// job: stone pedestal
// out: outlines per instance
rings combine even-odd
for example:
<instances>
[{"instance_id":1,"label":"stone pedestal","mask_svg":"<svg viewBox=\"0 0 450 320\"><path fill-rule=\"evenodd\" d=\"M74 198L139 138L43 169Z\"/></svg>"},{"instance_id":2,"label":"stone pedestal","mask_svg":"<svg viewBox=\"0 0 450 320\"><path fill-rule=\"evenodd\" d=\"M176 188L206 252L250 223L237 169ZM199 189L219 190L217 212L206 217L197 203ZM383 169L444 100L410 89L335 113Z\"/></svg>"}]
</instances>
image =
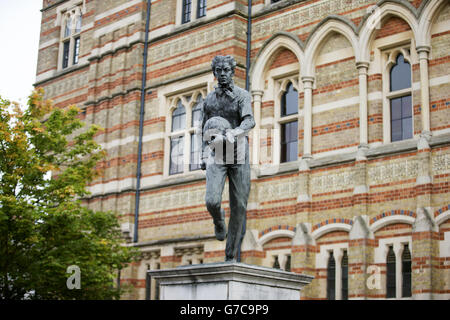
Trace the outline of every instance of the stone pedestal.
<instances>
[{"instance_id":1,"label":"stone pedestal","mask_svg":"<svg viewBox=\"0 0 450 320\"><path fill-rule=\"evenodd\" d=\"M300 289L312 281L313 277L281 270L238 263L222 262L224 263L216 263L184 266L172 269L148 271L149 276L156 281L160 300L300 300Z\"/></svg>"}]
</instances>

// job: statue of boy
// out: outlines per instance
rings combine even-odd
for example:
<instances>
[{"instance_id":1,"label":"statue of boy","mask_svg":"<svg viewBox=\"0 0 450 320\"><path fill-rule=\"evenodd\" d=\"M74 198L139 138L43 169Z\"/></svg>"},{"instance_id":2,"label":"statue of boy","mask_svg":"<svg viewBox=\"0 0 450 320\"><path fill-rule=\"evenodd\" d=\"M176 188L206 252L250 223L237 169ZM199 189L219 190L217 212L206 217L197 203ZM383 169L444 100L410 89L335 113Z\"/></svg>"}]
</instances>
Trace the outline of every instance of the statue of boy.
<instances>
[{"instance_id":1,"label":"statue of boy","mask_svg":"<svg viewBox=\"0 0 450 320\"><path fill-rule=\"evenodd\" d=\"M213 219L216 238L221 241L227 238L225 253L225 261L235 261L244 236L246 220L246 210L250 187L250 174L248 133L255 125L251 104L251 96L247 91L235 85L233 79L236 63L232 56L216 56L212 61L212 71L219 84L213 92L209 93L203 103L203 116L202 127L203 139L201 168L206 171L206 206ZM226 178L227 176L229 180L230 217L227 234L225 219L225 211L221 208L222 194ZM226 146L226 152L222 153L217 150L218 146ZM212 146L216 149L211 152L207 152ZM216 129L214 133L207 132L212 129ZM217 155L223 153L223 157Z\"/></svg>"}]
</instances>

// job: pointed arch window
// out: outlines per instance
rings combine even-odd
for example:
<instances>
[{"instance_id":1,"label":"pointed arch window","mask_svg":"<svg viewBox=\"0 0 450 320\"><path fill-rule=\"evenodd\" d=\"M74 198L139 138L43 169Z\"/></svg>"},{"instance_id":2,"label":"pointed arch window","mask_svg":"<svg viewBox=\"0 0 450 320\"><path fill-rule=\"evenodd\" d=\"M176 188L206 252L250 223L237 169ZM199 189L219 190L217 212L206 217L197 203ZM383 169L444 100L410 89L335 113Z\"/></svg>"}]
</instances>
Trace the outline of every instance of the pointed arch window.
<instances>
[{"instance_id":1,"label":"pointed arch window","mask_svg":"<svg viewBox=\"0 0 450 320\"><path fill-rule=\"evenodd\" d=\"M410 63L406 61L404 53L399 53L396 58L395 63L392 67L389 74L389 91L391 127L391 141L398 141L413 138L413 115L411 89L411 68Z\"/></svg>"},{"instance_id":2,"label":"pointed arch window","mask_svg":"<svg viewBox=\"0 0 450 320\"><path fill-rule=\"evenodd\" d=\"M342 290L341 299L344 300L348 300L348 259L347 250L344 250L342 258L341 266L342 270L341 277L342 281L342 285L341 290Z\"/></svg>"},{"instance_id":3,"label":"pointed arch window","mask_svg":"<svg viewBox=\"0 0 450 320\"><path fill-rule=\"evenodd\" d=\"M60 68L64 69L79 63L81 44L82 15L82 11L80 7L76 7L71 9L64 13L64 17L62 26L61 37L60 56L61 60L60 64Z\"/></svg>"},{"instance_id":4,"label":"pointed arch window","mask_svg":"<svg viewBox=\"0 0 450 320\"><path fill-rule=\"evenodd\" d=\"M76 21L75 33L79 33L81 32L82 20L82 14L80 13L77 18Z\"/></svg>"},{"instance_id":5,"label":"pointed arch window","mask_svg":"<svg viewBox=\"0 0 450 320\"><path fill-rule=\"evenodd\" d=\"M388 251L386 261L386 298L395 298L396 296L396 258L394 250L392 245L390 245Z\"/></svg>"},{"instance_id":6,"label":"pointed arch window","mask_svg":"<svg viewBox=\"0 0 450 320\"><path fill-rule=\"evenodd\" d=\"M183 130L185 128L186 122L186 110L184 106L181 101L182 100L179 100L177 106L172 115L172 132L175 132L179 130Z\"/></svg>"},{"instance_id":7,"label":"pointed arch window","mask_svg":"<svg viewBox=\"0 0 450 320\"><path fill-rule=\"evenodd\" d=\"M171 136L170 157L170 175L175 174L183 172L184 162L183 160L184 156L184 134L178 136ZM179 131L184 129L186 124L186 110L184 106L180 100L178 100L177 108L173 111L172 118L172 133Z\"/></svg>"},{"instance_id":8,"label":"pointed arch window","mask_svg":"<svg viewBox=\"0 0 450 320\"><path fill-rule=\"evenodd\" d=\"M411 252L410 252L408 244L405 244L403 249L402 258L402 297L410 297L412 296L411 287Z\"/></svg>"},{"instance_id":9,"label":"pointed arch window","mask_svg":"<svg viewBox=\"0 0 450 320\"><path fill-rule=\"evenodd\" d=\"M191 150L190 167L190 171L198 170L201 168L200 163L201 165L202 139L201 134L197 134L194 130L191 134ZM192 110L192 114L191 127L196 128L201 127L202 121L202 109L203 99L201 95L198 95L196 102Z\"/></svg>"},{"instance_id":10,"label":"pointed arch window","mask_svg":"<svg viewBox=\"0 0 450 320\"><path fill-rule=\"evenodd\" d=\"M165 150L169 150L165 154L164 175L174 175L199 170L201 164L202 142L202 133L197 129L201 128L202 122L203 97L207 94L205 89L201 89L179 94L168 99L168 109L172 111L167 114L169 120L166 129L167 130Z\"/></svg>"},{"instance_id":11,"label":"pointed arch window","mask_svg":"<svg viewBox=\"0 0 450 320\"><path fill-rule=\"evenodd\" d=\"M335 300L335 292L336 284L335 286L336 280L336 264L335 259L333 255L333 251L330 251L330 255L328 260L327 271L327 299L330 300Z\"/></svg>"},{"instance_id":12,"label":"pointed arch window","mask_svg":"<svg viewBox=\"0 0 450 320\"><path fill-rule=\"evenodd\" d=\"M298 93L292 82L288 82L284 93L282 94L280 104L280 121L281 139L280 162L283 163L297 160L298 156L298 120L292 116L298 114Z\"/></svg>"}]
</instances>

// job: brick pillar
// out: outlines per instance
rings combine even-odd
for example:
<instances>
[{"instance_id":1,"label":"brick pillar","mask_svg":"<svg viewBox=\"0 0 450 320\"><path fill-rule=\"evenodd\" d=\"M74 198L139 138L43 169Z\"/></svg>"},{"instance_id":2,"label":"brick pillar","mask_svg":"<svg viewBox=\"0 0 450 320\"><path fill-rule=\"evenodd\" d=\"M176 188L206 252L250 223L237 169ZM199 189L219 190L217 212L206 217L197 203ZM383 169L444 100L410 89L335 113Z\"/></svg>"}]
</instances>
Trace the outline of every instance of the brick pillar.
<instances>
[{"instance_id":1,"label":"brick pillar","mask_svg":"<svg viewBox=\"0 0 450 320\"><path fill-rule=\"evenodd\" d=\"M432 180L431 155L431 149L428 143L429 135L425 134L421 134L418 144L417 160L418 162L418 172L416 180L416 201L417 205L416 218L413 226L412 239L412 293L414 298L419 299L432 299L433 282L438 279L437 268L439 253L438 251L439 241L438 229L434 222L432 214L433 210L431 206Z\"/></svg>"},{"instance_id":2,"label":"brick pillar","mask_svg":"<svg viewBox=\"0 0 450 320\"><path fill-rule=\"evenodd\" d=\"M357 153L356 158L354 169L354 180L353 203L353 211L355 215L363 216L367 214L368 200L368 194L369 188L367 185L367 161L366 154L368 147L360 146Z\"/></svg>"},{"instance_id":3,"label":"brick pillar","mask_svg":"<svg viewBox=\"0 0 450 320\"><path fill-rule=\"evenodd\" d=\"M297 223L311 221L309 216L311 211L311 198L309 188L310 173L309 162L308 158L302 158L300 162L299 168L298 183L298 193L296 209L297 213Z\"/></svg>"},{"instance_id":4,"label":"brick pillar","mask_svg":"<svg viewBox=\"0 0 450 320\"><path fill-rule=\"evenodd\" d=\"M161 250L161 255L160 259L161 261L160 263L161 269L165 269L174 268L177 258L175 255L175 251L173 247L163 247Z\"/></svg>"},{"instance_id":5,"label":"brick pillar","mask_svg":"<svg viewBox=\"0 0 450 320\"><path fill-rule=\"evenodd\" d=\"M373 235L368 226L368 216L355 216L353 220L353 225L350 231L349 236L348 263L348 285L349 299L367 299L370 292L367 283L368 274L367 269L369 265L373 260L375 243Z\"/></svg>"},{"instance_id":6,"label":"brick pillar","mask_svg":"<svg viewBox=\"0 0 450 320\"><path fill-rule=\"evenodd\" d=\"M315 242L310 233L311 227L310 223L301 223L297 225L295 234L292 243L291 268L292 272L315 276L315 266L316 246ZM302 289L301 295L301 299L310 299L318 296L317 287L314 279L313 282Z\"/></svg>"},{"instance_id":7,"label":"brick pillar","mask_svg":"<svg viewBox=\"0 0 450 320\"><path fill-rule=\"evenodd\" d=\"M242 243L241 250L241 262L252 265L262 265L262 261L265 256L262 246L257 242L258 236L258 230L251 230L247 229Z\"/></svg>"},{"instance_id":8,"label":"brick pillar","mask_svg":"<svg viewBox=\"0 0 450 320\"><path fill-rule=\"evenodd\" d=\"M414 299L432 299L432 295L433 289L438 289L437 283L438 279L439 263L439 234L438 229L434 222L431 212L424 208L418 208L416 219L413 225L412 236L412 295Z\"/></svg>"},{"instance_id":9,"label":"brick pillar","mask_svg":"<svg viewBox=\"0 0 450 320\"><path fill-rule=\"evenodd\" d=\"M416 181L416 194L417 208L426 208L429 213L433 211L431 207L432 180L431 175L432 175L431 160L431 149L428 142L429 136L425 134L421 134L418 144L417 148L418 150L417 155L418 167L418 171Z\"/></svg>"}]
</instances>

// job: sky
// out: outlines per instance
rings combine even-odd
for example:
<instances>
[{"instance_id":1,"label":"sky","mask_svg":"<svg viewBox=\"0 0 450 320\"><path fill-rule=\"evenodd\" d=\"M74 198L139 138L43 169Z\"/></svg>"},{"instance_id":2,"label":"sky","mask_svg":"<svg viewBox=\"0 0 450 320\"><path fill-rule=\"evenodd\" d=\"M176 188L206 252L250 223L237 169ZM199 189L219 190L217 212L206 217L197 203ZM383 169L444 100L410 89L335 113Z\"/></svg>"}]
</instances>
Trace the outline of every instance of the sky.
<instances>
[{"instance_id":1,"label":"sky","mask_svg":"<svg viewBox=\"0 0 450 320\"><path fill-rule=\"evenodd\" d=\"M36 79L36 70L38 53L39 41L42 0L0 0L0 95L4 98L21 103L25 105L28 97L33 89L33 85Z\"/></svg>"}]
</instances>

